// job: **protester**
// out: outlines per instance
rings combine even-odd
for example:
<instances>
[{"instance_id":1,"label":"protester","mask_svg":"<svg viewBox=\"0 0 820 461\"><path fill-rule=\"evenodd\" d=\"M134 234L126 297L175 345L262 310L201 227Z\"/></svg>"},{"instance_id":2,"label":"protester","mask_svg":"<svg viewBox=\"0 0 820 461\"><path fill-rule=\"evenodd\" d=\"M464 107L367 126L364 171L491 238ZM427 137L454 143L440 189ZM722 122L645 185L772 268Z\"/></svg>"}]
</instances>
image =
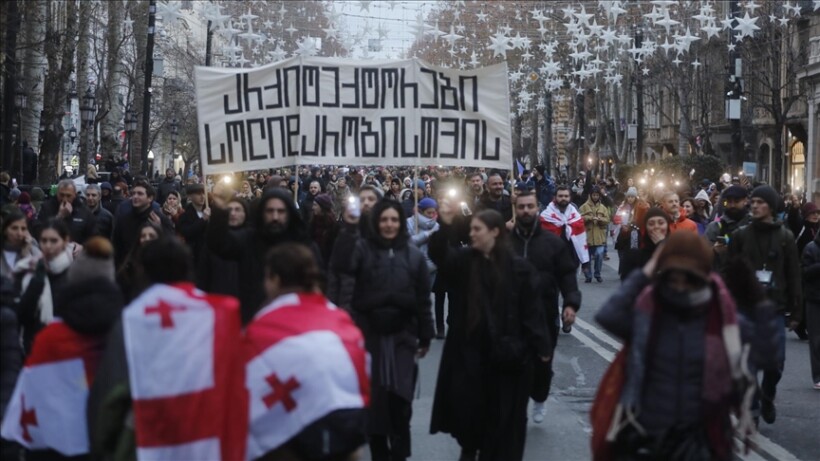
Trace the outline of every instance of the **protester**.
<instances>
[{"instance_id":1,"label":"protester","mask_svg":"<svg viewBox=\"0 0 820 461\"><path fill-rule=\"evenodd\" d=\"M487 179L487 191L482 197L479 203L478 210L492 209L500 213L506 222L512 220L513 213L511 200L509 196L504 194L504 182L500 173L496 172L490 174Z\"/></svg>"},{"instance_id":2,"label":"protester","mask_svg":"<svg viewBox=\"0 0 820 461\"><path fill-rule=\"evenodd\" d=\"M733 436L730 414L737 415L740 440L745 440L754 429L748 406L754 383L743 361L742 324L739 320L736 306L723 281L712 269L712 251L704 240L689 232L672 233L663 246L640 271L633 271L617 292L604 303L596 316L596 321L626 344L602 380L592 411L593 433L593 458L598 459L732 459ZM773 354L771 350L756 348L755 354ZM774 327L768 334L777 335Z\"/></svg>"},{"instance_id":3,"label":"protester","mask_svg":"<svg viewBox=\"0 0 820 461\"><path fill-rule=\"evenodd\" d=\"M29 353L35 334L56 317L60 317L61 313L55 309L54 296L63 286L67 270L73 262L74 246L71 242L68 228L62 220L51 219L42 226L38 242L42 255L29 257L18 260L14 267L14 274L21 293L18 305L18 314L23 333L23 349Z\"/></svg>"},{"instance_id":4,"label":"protester","mask_svg":"<svg viewBox=\"0 0 820 461\"><path fill-rule=\"evenodd\" d=\"M176 229L178 225L180 218L185 213L180 193L176 191L170 191L166 197L161 209L163 214L164 214Z\"/></svg>"},{"instance_id":5,"label":"protester","mask_svg":"<svg viewBox=\"0 0 820 461\"><path fill-rule=\"evenodd\" d=\"M172 191L178 194L182 191L182 187L179 181L176 180L176 174L173 168L167 168L163 179L157 187L157 200L160 205L164 204L167 197Z\"/></svg>"},{"instance_id":6,"label":"protester","mask_svg":"<svg viewBox=\"0 0 820 461\"><path fill-rule=\"evenodd\" d=\"M198 287L210 293L228 295L239 298L240 287L238 262L235 260L225 259L208 250L206 245L204 256L199 273L201 277ZM229 232L236 234L246 227L249 213L249 205L243 198L235 197L227 203Z\"/></svg>"},{"instance_id":7,"label":"protester","mask_svg":"<svg viewBox=\"0 0 820 461\"><path fill-rule=\"evenodd\" d=\"M40 229L49 219L56 218L62 220L69 229L72 241L82 244L89 238L96 235L96 219L92 213L81 200L77 192L76 186L72 180L63 180L58 183L56 196L45 201L39 213L35 227L35 235L39 235Z\"/></svg>"},{"instance_id":8,"label":"protester","mask_svg":"<svg viewBox=\"0 0 820 461\"><path fill-rule=\"evenodd\" d=\"M695 199L689 198L684 198L681 203L681 207L685 212L686 215L696 224L698 235L704 235L708 221L708 217L705 217L698 213L698 206Z\"/></svg>"},{"instance_id":9,"label":"protester","mask_svg":"<svg viewBox=\"0 0 820 461\"><path fill-rule=\"evenodd\" d=\"M365 442L369 383L367 372L367 355L362 334L345 311L336 308L320 293L321 271L310 249L301 244L279 246L271 250L266 260L265 283L268 302L247 327L242 343L251 402L264 402L267 407L252 411L247 459L311 461L330 461L355 459L354 454ZM295 397L283 395L269 406L271 386L275 391L289 383L297 383L298 393Z\"/></svg>"},{"instance_id":10,"label":"protester","mask_svg":"<svg viewBox=\"0 0 820 461\"><path fill-rule=\"evenodd\" d=\"M660 206L671 219L670 234L680 230L696 233L698 233L697 224L687 217L686 212L681 210L680 201L678 194L672 191L666 191L661 195Z\"/></svg>"},{"instance_id":11,"label":"protester","mask_svg":"<svg viewBox=\"0 0 820 461\"><path fill-rule=\"evenodd\" d=\"M203 276L204 266L201 264L205 256L206 247L205 236L206 231L211 215L211 208L206 206L205 187L200 184L194 184L186 187L186 192L189 202L185 207L184 211L177 224L177 231L191 250L194 259L195 275L195 279L198 283Z\"/></svg>"},{"instance_id":12,"label":"protester","mask_svg":"<svg viewBox=\"0 0 820 461\"><path fill-rule=\"evenodd\" d=\"M461 460L502 460L513 461L522 459L526 434L526 411L532 385L532 365L535 360L550 361L552 356L551 341L535 280L535 271L529 263L513 254L506 236L506 224L502 216L494 210L484 210L473 216L470 225L471 248L458 248L454 229L455 209L447 200L443 200L439 212L441 228L430 239L430 255L454 294L451 299L447 337L442 354L433 407L431 433L450 433L461 446Z\"/></svg>"},{"instance_id":13,"label":"protester","mask_svg":"<svg viewBox=\"0 0 820 461\"><path fill-rule=\"evenodd\" d=\"M35 218L37 213L36 209L32 206L31 201L31 195L27 192L21 192L21 193L17 201L18 208L23 212L27 220L30 224Z\"/></svg>"},{"instance_id":14,"label":"protester","mask_svg":"<svg viewBox=\"0 0 820 461\"><path fill-rule=\"evenodd\" d=\"M116 267L119 269L126 257L139 240L139 231L146 222L150 222L164 231L173 232L173 224L160 210L159 206L154 206L155 191L151 185L144 181L139 181L134 184L129 201L120 207L114 215L115 219L112 242L114 246Z\"/></svg>"},{"instance_id":15,"label":"protester","mask_svg":"<svg viewBox=\"0 0 820 461\"><path fill-rule=\"evenodd\" d=\"M573 257L569 248L559 237L542 229L538 221L539 209L536 195L530 191L519 193L515 199L515 226L512 232L512 246L516 255L525 259L531 263L540 277L538 287L541 293L540 300L543 307L553 351L557 344L560 321L566 326L571 326L581 303L581 294L579 290L576 277L578 266ZM551 387L554 361L545 362L535 361L531 397L534 401L533 410L533 422L542 423L547 412L545 405ZM558 293L563 297L563 303L559 312Z\"/></svg>"},{"instance_id":16,"label":"protester","mask_svg":"<svg viewBox=\"0 0 820 461\"><path fill-rule=\"evenodd\" d=\"M713 244L715 269L721 274L725 274L724 267L726 263L728 245L734 231L750 224L752 219L748 210L748 195L746 190L740 186L730 186L723 191L722 196L723 213L718 220L709 223L704 234L708 241Z\"/></svg>"},{"instance_id":17,"label":"protester","mask_svg":"<svg viewBox=\"0 0 820 461\"><path fill-rule=\"evenodd\" d=\"M433 199L428 197L421 200L418 206L418 212L412 217L407 218L406 223L411 243L420 249L425 258L430 276L431 288L436 276L436 268L428 254L428 242L431 235L439 229L437 218L437 202ZM436 325L439 326L440 315L437 311L436 316ZM437 328L437 332L444 330ZM443 326L443 320L440 326Z\"/></svg>"},{"instance_id":18,"label":"protester","mask_svg":"<svg viewBox=\"0 0 820 461\"><path fill-rule=\"evenodd\" d=\"M587 247L587 237L582 216L570 201L570 189L565 186L557 186L555 198L540 215L540 221L542 228L554 234L563 240L571 249L576 262L583 266L589 263L590 257Z\"/></svg>"},{"instance_id":19,"label":"protester","mask_svg":"<svg viewBox=\"0 0 820 461\"><path fill-rule=\"evenodd\" d=\"M372 237L361 237L358 231L359 217L349 209L344 212L345 224L336 241L331 264L333 270L349 274L354 285L350 314L364 334L367 348L372 357L372 396L370 412L369 445L374 460L403 460L411 456L410 429L411 405L417 377L415 359L425 357L433 335L433 325L430 309L430 287L429 271L423 254L414 246L409 244L405 217L401 206L395 202L383 200L376 204L371 213Z\"/></svg>"},{"instance_id":20,"label":"protester","mask_svg":"<svg viewBox=\"0 0 820 461\"><path fill-rule=\"evenodd\" d=\"M585 283L590 283L592 279L593 275L599 283L603 281L601 274L603 260L604 250L607 245L607 231L610 218L609 209L601 202L601 193L599 188L596 186L591 189L588 200L581 206L580 213L584 220L584 227L586 231L589 256L590 263L584 268Z\"/></svg>"},{"instance_id":21,"label":"protester","mask_svg":"<svg viewBox=\"0 0 820 461\"><path fill-rule=\"evenodd\" d=\"M805 314L807 318L807 330L809 342L811 375L814 390L820 390L820 286L817 282L820 278L820 231L814 235L814 240L807 245L802 254L803 280L805 291Z\"/></svg>"},{"instance_id":22,"label":"protester","mask_svg":"<svg viewBox=\"0 0 820 461\"><path fill-rule=\"evenodd\" d=\"M656 251L659 245L669 236L671 224L671 219L662 209L654 207L648 210L644 216L644 221L640 227L643 231L639 246L625 251L622 256L619 272L620 278L623 282L634 270L642 268L651 258Z\"/></svg>"},{"instance_id":23,"label":"protester","mask_svg":"<svg viewBox=\"0 0 820 461\"><path fill-rule=\"evenodd\" d=\"M624 272L623 266L626 253L631 250L638 250L641 244L641 236L643 235L642 226L644 222L644 218L649 206L644 200L638 197L638 190L634 187L629 187L626 192L624 201L617 209L612 221L616 227L614 236L615 246L619 256L619 263L618 272L621 276Z\"/></svg>"},{"instance_id":24,"label":"protester","mask_svg":"<svg viewBox=\"0 0 820 461\"><path fill-rule=\"evenodd\" d=\"M12 280L4 276L0 280L0 417L5 414L11 399L18 376L22 368L24 355L19 339L20 333L16 310L16 295ZM18 461L22 459L21 448L18 443L2 438L0 442L0 461Z\"/></svg>"},{"instance_id":25,"label":"protester","mask_svg":"<svg viewBox=\"0 0 820 461\"><path fill-rule=\"evenodd\" d=\"M239 288L243 324L249 322L262 304L265 297L263 286L264 270L264 257L271 248L282 244L303 243L313 248L317 258L321 258L319 251L311 242L306 226L302 221L289 192L280 188L267 189L259 200L255 209L248 218L248 226L229 233L229 214L227 208L228 201L232 196L226 199L224 190L217 187L214 192L212 201L210 222L205 232L207 248L221 258L238 262Z\"/></svg>"},{"instance_id":26,"label":"protester","mask_svg":"<svg viewBox=\"0 0 820 461\"><path fill-rule=\"evenodd\" d=\"M138 263L142 249L148 242L159 239L165 232L162 227L157 225L152 222L146 221L139 226L137 230L138 239L136 244L131 248L116 272L117 283L121 288L126 301L131 301L143 288L138 283L144 275L139 273L141 269Z\"/></svg>"},{"instance_id":27,"label":"protester","mask_svg":"<svg viewBox=\"0 0 820 461\"><path fill-rule=\"evenodd\" d=\"M311 220L312 214L314 210L313 205L317 196L322 193L321 182L317 180L312 180L309 184L307 193L299 204L300 213L304 222L309 223Z\"/></svg>"},{"instance_id":28,"label":"protester","mask_svg":"<svg viewBox=\"0 0 820 461\"><path fill-rule=\"evenodd\" d=\"M318 247L324 263L323 269L327 269L326 265L329 264L335 241L339 231L339 224L333 211L333 205L332 200L328 194L319 194L311 200L313 211L309 214L310 220L308 223L309 231L311 238ZM315 180L312 184L319 184Z\"/></svg>"},{"instance_id":29,"label":"protester","mask_svg":"<svg viewBox=\"0 0 820 461\"><path fill-rule=\"evenodd\" d=\"M110 240L113 232L113 215L101 205L101 189L99 185L95 184L90 184L86 186L85 194L86 198L86 205L93 215L96 221L96 230L98 235Z\"/></svg>"},{"instance_id":30,"label":"protester","mask_svg":"<svg viewBox=\"0 0 820 461\"><path fill-rule=\"evenodd\" d=\"M776 191L769 186L759 186L751 193L751 224L734 232L728 246L728 257L740 257L746 259L757 275L759 282L764 286L767 297L774 302L781 314L781 331L786 324L791 331L799 325L802 313L802 295L800 262L793 234L774 218L779 200ZM763 377L753 409L757 412L759 403L760 416L769 424L775 423L776 415L775 399L778 383L783 373L784 359L774 368L763 370ZM779 345L780 351L785 351L785 339ZM781 354L785 359L785 352Z\"/></svg>"}]
</instances>

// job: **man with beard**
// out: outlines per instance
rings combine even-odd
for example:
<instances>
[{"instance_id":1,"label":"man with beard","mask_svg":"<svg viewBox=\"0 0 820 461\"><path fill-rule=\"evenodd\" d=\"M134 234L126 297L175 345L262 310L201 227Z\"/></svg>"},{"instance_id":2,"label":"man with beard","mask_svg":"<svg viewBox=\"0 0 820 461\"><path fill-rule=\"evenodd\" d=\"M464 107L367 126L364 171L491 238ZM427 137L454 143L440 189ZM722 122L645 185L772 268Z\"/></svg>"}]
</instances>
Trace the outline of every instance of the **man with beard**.
<instances>
[{"instance_id":1,"label":"man with beard","mask_svg":"<svg viewBox=\"0 0 820 461\"><path fill-rule=\"evenodd\" d=\"M698 234L697 224L692 220L687 218L685 212L681 210L679 197L677 193L671 191L667 191L662 195L661 202L661 207L672 220L672 224L670 224L669 233L671 234L677 231L689 231Z\"/></svg>"},{"instance_id":2,"label":"man with beard","mask_svg":"<svg viewBox=\"0 0 820 461\"><path fill-rule=\"evenodd\" d=\"M168 168L162 182L160 182L157 189L158 195L158 202L161 206L170 192L174 191L181 194L182 190L181 184L176 179L176 174L173 168Z\"/></svg>"},{"instance_id":3,"label":"man with beard","mask_svg":"<svg viewBox=\"0 0 820 461\"><path fill-rule=\"evenodd\" d=\"M468 199L467 203L470 204L471 208L475 208L479 204L484 193L484 180L482 174L476 171L468 175L468 183L469 187L468 192Z\"/></svg>"},{"instance_id":4,"label":"man with beard","mask_svg":"<svg viewBox=\"0 0 820 461\"><path fill-rule=\"evenodd\" d=\"M499 212L503 217L506 223L511 221L513 212L510 197L504 194L504 181L500 173L496 172L490 174L487 180L487 193L480 199L480 209L492 209Z\"/></svg>"},{"instance_id":5,"label":"man with beard","mask_svg":"<svg viewBox=\"0 0 820 461\"><path fill-rule=\"evenodd\" d=\"M740 186L730 186L722 192L722 204L725 211L718 221L714 221L708 224L704 235L712 245L715 254L714 267L717 272L723 273L727 262L726 251L733 232L738 229L747 226L751 221L751 217L748 212L748 200L746 190Z\"/></svg>"},{"instance_id":6,"label":"man with beard","mask_svg":"<svg viewBox=\"0 0 820 461\"><path fill-rule=\"evenodd\" d=\"M559 323L559 289L563 299L563 307L561 315L565 327L572 325L581 302L581 296L576 279L577 265L569 247L557 236L542 229L539 223L539 208L536 194L531 191L521 191L515 199L515 226L512 232L512 245L516 254L528 260L535 268L539 275L540 301L545 310L553 352L557 343ZM552 367L553 359L545 363L536 359L531 394L533 401L533 422L542 423L546 414L545 405L550 390L553 373Z\"/></svg>"},{"instance_id":7,"label":"man with beard","mask_svg":"<svg viewBox=\"0 0 820 461\"><path fill-rule=\"evenodd\" d=\"M585 265L589 262L589 253L587 249L587 239L583 217L571 202L571 195L569 187L562 185L557 187L555 198L540 215L541 227L562 239L571 250L571 254L576 262Z\"/></svg>"},{"instance_id":8,"label":"man with beard","mask_svg":"<svg viewBox=\"0 0 820 461\"><path fill-rule=\"evenodd\" d=\"M304 223L310 222L313 211L313 204L315 199L322 191L321 182L316 179L312 179L309 183L308 192L300 203L300 212Z\"/></svg>"},{"instance_id":9,"label":"man with beard","mask_svg":"<svg viewBox=\"0 0 820 461\"><path fill-rule=\"evenodd\" d=\"M95 217L97 234L110 240L112 235L113 223L113 215L101 205L102 194L100 185L94 184L88 184L85 191L86 199L86 205Z\"/></svg>"},{"instance_id":10,"label":"man with beard","mask_svg":"<svg viewBox=\"0 0 820 461\"><path fill-rule=\"evenodd\" d=\"M208 249L224 259L237 261L239 273L239 286L242 321L246 324L250 321L265 300L263 281L264 277L264 259L270 249L278 245L293 243L302 243L312 248L317 261L321 267L321 257L317 248L308 235L307 229L293 201L291 192L280 188L273 188L266 190L260 199L252 216L248 217L247 227L229 233L229 215L227 204L232 192L218 185L215 189L211 207L210 223L207 227L205 235Z\"/></svg>"}]
</instances>

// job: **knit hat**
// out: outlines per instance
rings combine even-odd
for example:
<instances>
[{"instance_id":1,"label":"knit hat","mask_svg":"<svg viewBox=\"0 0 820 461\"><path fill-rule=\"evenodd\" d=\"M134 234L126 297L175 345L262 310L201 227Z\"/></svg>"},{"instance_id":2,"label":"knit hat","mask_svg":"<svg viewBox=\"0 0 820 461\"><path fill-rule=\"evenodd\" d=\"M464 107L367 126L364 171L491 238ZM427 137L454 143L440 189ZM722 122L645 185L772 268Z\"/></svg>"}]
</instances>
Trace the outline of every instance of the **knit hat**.
<instances>
[{"instance_id":1,"label":"knit hat","mask_svg":"<svg viewBox=\"0 0 820 461\"><path fill-rule=\"evenodd\" d=\"M752 192L751 197L754 198L759 198L766 202L769 206L772 214L776 214L780 200L778 195L776 191L771 187L767 185L762 185L755 188Z\"/></svg>"},{"instance_id":2,"label":"knit hat","mask_svg":"<svg viewBox=\"0 0 820 461\"><path fill-rule=\"evenodd\" d=\"M681 270L697 276L702 279L707 280L711 271L713 260L713 252L704 239L695 233L689 232L675 232L666 239L658 257L657 267L659 274L671 270Z\"/></svg>"},{"instance_id":3,"label":"knit hat","mask_svg":"<svg viewBox=\"0 0 820 461\"><path fill-rule=\"evenodd\" d=\"M325 211L330 211L333 205L331 197L327 194L323 193L318 195L314 198L314 202L319 205L320 208Z\"/></svg>"},{"instance_id":4,"label":"knit hat","mask_svg":"<svg viewBox=\"0 0 820 461\"><path fill-rule=\"evenodd\" d=\"M45 200L45 194L43 190L39 187L33 187L31 190L31 198L33 202L41 202Z\"/></svg>"},{"instance_id":5,"label":"knit hat","mask_svg":"<svg viewBox=\"0 0 820 461\"><path fill-rule=\"evenodd\" d=\"M431 208L436 208L437 210L437 202L433 199L428 197L423 199L418 202L418 208L422 211Z\"/></svg>"},{"instance_id":6,"label":"knit hat","mask_svg":"<svg viewBox=\"0 0 820 461\"><path fill-rule=\"evenodd\" d=\"M27 192L22 192L19 197L18 202L20 204L30 204L31 202L31 197L29 193Z\"/></svg>"},{"instance_id":7,"label":"knit hat","mask_svg":"<svg viewBox=\"0 0 820 461\"><path fill-rule=\"evenodd\" d=\"M626 193L626 197L637 197L638 195L637 189L634 187L629 187Z\"/></svg>"},{"instance_id":8,"label":"knit hat","mask_svg":"<svg viewBox=\"0 0 820 461\"><path fill-rule=\"evenodd\" d=\"M648 209L645 215L643 225L646 229L646 224L650 218L655 217L663 217L670 225L672 222L671 217L659 207L653 207Z\"/></svg>"},{"instance_id":9,"label":"knit hat","mask_svg":"<svg viewBox=\"0 0 820 461\"><path fill-rule=\"evenodd\" d=\"M17 188L14 188L10 190L9 195L9 199L12 201L18 200L21 194L21 190Z\"/></svg>"},{"instance_id":10,"label":"knit hat","mask_svg":"<svg viewBox=\"0 0 820 461\"><path fill-rule=\"evenodd\" d=\"M804 219L806 218L813 213L817 212L819 211L817 206L812 202L806 202L808 203L804 204L801 210L802 216ZM22 196L20 202L20 203L24 203L22 201Z\"/></svg>"},{"instance_id":11,"label":"knit hat","mask_svg":"<svg viewBox=\"0 0 820 461\"><path fill-rule=\"evenodd\" d=\"M103 182L100 184L100 188L104 190L106 189L110 191L114 190L109 182Z\"/></svg>"},{"instance_id":12,"label":"knit hat","mask_svg":"<svg viewBox=\"0 0 820 461\"><path fill-rule=\"evenodd\" d=\"M724 190L722 194L722 199L738 199L747 198L748 194L747 190L741 186L737 185L732 185Z\"/></svg>"},{"instance_id":13,"label":"knit hat","mask_svg":"<svg viewBox=\"0 0 820 461\"><path fill-rule=\"evenodd\" d=\"M82 281L97 278L105 278L111 281L115 281L115 276L113 256L113 247L111 243L108 239L101 237L93 237L87 240L80 255L76 258L68 270L67 275L67 282L72 283L78 283Z\"/></svg>"}]
</instances>

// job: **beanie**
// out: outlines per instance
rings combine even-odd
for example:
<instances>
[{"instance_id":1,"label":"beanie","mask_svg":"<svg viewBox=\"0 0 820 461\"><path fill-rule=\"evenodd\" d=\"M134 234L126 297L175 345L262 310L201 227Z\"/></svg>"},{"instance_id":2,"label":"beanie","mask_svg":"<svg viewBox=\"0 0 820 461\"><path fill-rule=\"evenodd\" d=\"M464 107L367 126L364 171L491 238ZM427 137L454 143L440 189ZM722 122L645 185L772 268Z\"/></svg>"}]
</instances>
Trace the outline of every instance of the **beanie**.
<instances>
[{"instance_id":1,"label":"beanie","mask_svg":"<svg viewBox=\"0 0 820 461\"><path fill-rule=\"evenodd\" d=\"M771 213L774 215L778 209L778 205L780 201L779 197L776 191L771 187L767 185L762 185L755 188L752 192L751 197L754 198L759 198L766 202L770 208Z\"/></svg>"},{"instance_id":2,"label":"beanie","mask_svg":"<svg viewBox=\"0 0 820 461\"><path fill-rule=\"evenodd\" d=\"M323 193L318 195L314 198L314 202L323 210L326 211L330 211L333 205L332 200L328 194Z\"/></svg>"},{"instance_id":3,"label":"beanie","mask_svg":"<svg viewBox=\"0 0 820 461\"><path fill-rule=\"evenodd\" d=\"M626 193L626 197L637 197L638 195L637 189L634 187L629 187Z\"/></svg>"},{"instance_id":4,"label":"beanie","mask_svg":"<svg viewBox=\"0 0 820 461\"><path fill-rule=\"evenodd\" d=\"M421 200L418 203L419 210L425 210L431 208L437 208L437 202L433 199L428 197Z\"/></svg>"},{"instance_id":5,"label":"beanie","mask_svg":"<svg viewBox=\"0 0 820 461\"><path fill-rule=\"evenodd\" d=\"M30 204L31 202L31 198L28 192L22 192L19 197L18 202L20 204Z\"/></svg>"},{"instance_id":6,"label":"beanie","mask_svg":"<svg viewBox=\"0 0 820 461\"><path fill-rule=\"evenodd\" d=\"M31 197L33 202L41 202L45 200L45 194L43 190L39 187L33 187L31 190Z\"/></svg>"},{"instance_id":7,"label":"beanie","mask_svg":"<svg viewBox=\"0 0 820 461\"><path fill-rule=\"evenodd\" d=\"M9 195L10 200L13 201L17 200L20 196L22 192L21 191L21 190L17 188L14 188L10 190Z\"/></svg>"},{"instance_id":8,"label":"beanie","mask_svg":"<svg viewBox=\"0 0 820 461\"><path fill-rule=\"evenodd\" d=\"M660 208L656 207L652 207L647 211L644 217L643 227L646 228L646 225L649 219L653 217L661 217L665 219L669 225L672 223L671 217L665 212Z\"/></svg>"},{"instance_id":9,"label":"beanie","mask_svg":"<svg viewBox=\"0 0 820 461\"><path fill-rule=\"evenodd\" d=\"M111 243L108 239L101 237L93 237L86 241L82 251L69 268L67 274L67 282L72 283L77 283L87 280L97 278L104 278L115 282L115 276L113 256L113 247Z\"/></svg>"},{"instance_id":10,"label":"beanie","mask_svg":"<svg viewBox=\"0 0 820 461\"><path fill-rule=\"evenodd\" d=\"M106 181L105 181L100 184L100 188L103 190L108 189L106 190L112 191L113 189L110 183Z\"/></svg>"},{"instance_id":11,"label":"beanie","mask_svg":"<svg viewBox=\"0 0 820 461\"><path fill-rule=\"evenodd\" d=\"M801 210L802 216L804 219L806 218L813 213L818 212L818 207L812 202L808 202L803 205L803 206ZM20 202L22 203L22 196Z\"/></svg>"},{"instance_id":12,"label":"beanie","mask_svg":"<svg viewBox=\"0 0 820 461\"><path fill-rule=\"evenodd\" d=\"M677 232L670 235L666 240L658 255L657 270L661 273L671 270L681 270L697 276L702 279L707 280L711 271L713 260L713 252L704 238L694 233L688 232Z\"/></svg>"},{"instance_id":13,"label":"beanie","mask_svg":"<svg viewBox=\"0 0 820 461\"><path fill-rule=\"evenodd\" d=\"M724 190L722 194L722 199L742 199L747 197L748 193L746 189L741 186L737 185L732 185Z\"/></svg>"}]
</instances>

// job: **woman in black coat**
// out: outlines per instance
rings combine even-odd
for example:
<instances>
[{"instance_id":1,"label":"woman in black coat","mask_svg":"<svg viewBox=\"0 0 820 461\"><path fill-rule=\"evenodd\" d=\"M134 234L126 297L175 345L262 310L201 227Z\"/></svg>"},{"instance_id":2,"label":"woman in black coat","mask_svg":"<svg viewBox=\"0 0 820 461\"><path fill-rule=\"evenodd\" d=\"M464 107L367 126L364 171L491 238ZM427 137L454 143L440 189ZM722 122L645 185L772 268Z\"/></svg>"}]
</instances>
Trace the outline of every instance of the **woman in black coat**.
<instances>
[{"instance_id":1,"label":"woman in black coat","mask_svg":"<svg viewBox=\"0 0 820 461\"><path fill-rule=\"evenodd\" d=\"M431 433L443 432L451 434L462 447L461 460L513 461L522 459L526 434L527 408L531 384L532 363L536 360L551 360L551 344L544 311L540 306L535 270L527 261L514 255L507 242L505 222L500 214L493 210L485 210L473 216L470 225L471 248L460 248L453 224L454 208L444 199L440 212L441 229L430 237L429 254L450 289L449 327L440 366L431 422Z\"/></svg>"},{"instance_id":2,"label":"woman in black coat","mask_svg":"<svg viewBox=\"0 0 820 461\"><path fill-rule=\"evenodd\" d=\"M620 263L620 277L623 282L633 270L642 268L650 259L658 246L663 241L669 236L669 227L671 223L670 217L660 208L654 207L647 210L641 225L641 232L642 236L640 244L640 248L625 250Z\"/></svg>"},{"instance_id":3,"label":"woman in black coat","mask_svg":"<svg viewBox=\"0 0 820 461\"><path fill-rule=\"evenodd\" d=\"M417 375L416 359L425 356L434 333L431 309L429 273L424 256L415 246L409 244L404 213L399 203L382 199L370 213L373 233L371 237L360 237L358 219L348 209L344 214L345 225L335 243L331 266L336 271L348 275L347 280L354 284L350 313L352 318L363 332L367 349L371 356L371 401L369 425L369 443L373 460L404 460L411 455L410 430L411 406Z\"/></svg>"}]
</instances>

